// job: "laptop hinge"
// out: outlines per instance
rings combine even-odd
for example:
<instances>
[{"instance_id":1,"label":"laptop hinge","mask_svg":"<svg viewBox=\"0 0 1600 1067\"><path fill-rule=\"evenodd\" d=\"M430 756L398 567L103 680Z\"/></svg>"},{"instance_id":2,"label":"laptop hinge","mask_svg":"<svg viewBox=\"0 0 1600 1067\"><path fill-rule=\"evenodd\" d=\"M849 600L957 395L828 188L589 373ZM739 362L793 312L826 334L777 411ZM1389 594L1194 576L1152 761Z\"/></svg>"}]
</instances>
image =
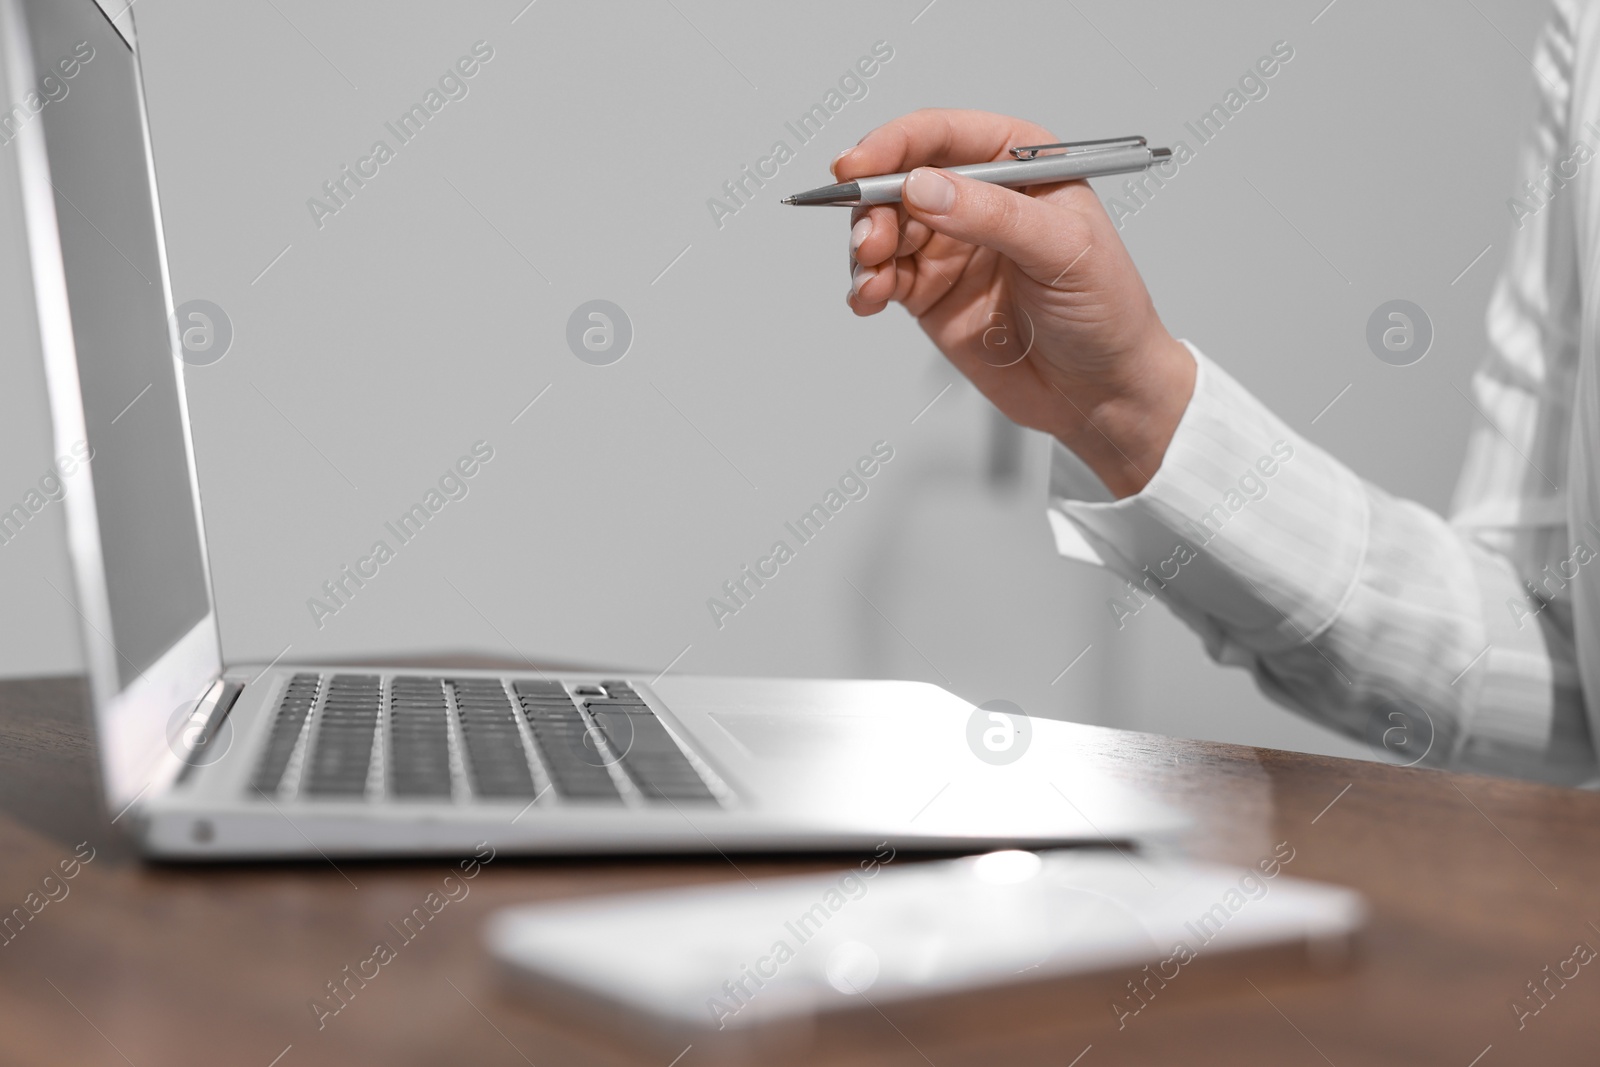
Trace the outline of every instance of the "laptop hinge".
<instances>
[{"instance_id":1,"label":"laptop hinge","mask_svg":"<svg viewBox=\"0 0 1600 1067\"><path fill-rule=\"evenodd\" d=\"M222 725L244 688L243 683L219 679L212 684L173 740L183 742L180 758L183 766L176 779L178 783L184 782L196 766L211 762L206 753L206 746L215 740Z\"/></svg>"}]
</instances>

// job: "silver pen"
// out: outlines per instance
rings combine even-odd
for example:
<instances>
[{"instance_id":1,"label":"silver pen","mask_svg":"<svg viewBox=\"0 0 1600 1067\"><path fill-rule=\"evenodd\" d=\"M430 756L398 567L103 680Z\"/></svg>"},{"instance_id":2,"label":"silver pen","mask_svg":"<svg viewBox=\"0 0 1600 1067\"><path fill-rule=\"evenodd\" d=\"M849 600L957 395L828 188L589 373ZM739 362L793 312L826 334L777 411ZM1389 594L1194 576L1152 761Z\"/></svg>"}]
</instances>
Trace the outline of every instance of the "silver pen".
<instances>
[{"instance_id":1,"label":"silver pen","mask_svg":"<svg viewBox=\"0 0 1600 1067\"><path fill-rule=\"evenodd\" d=\"M1010 150L1011 160L941 168L972 179L1008 187L1020 187L1142 171L1172 158L1170 148L1149 148L1143 136L1016 147ZM810 190L783 198L783 203L798 206L853 206L901 202L903 187L909 172L863 178ZM1047 156L1039 153L1056 149L1064 150Z\"/></svg>"}]
</instances>

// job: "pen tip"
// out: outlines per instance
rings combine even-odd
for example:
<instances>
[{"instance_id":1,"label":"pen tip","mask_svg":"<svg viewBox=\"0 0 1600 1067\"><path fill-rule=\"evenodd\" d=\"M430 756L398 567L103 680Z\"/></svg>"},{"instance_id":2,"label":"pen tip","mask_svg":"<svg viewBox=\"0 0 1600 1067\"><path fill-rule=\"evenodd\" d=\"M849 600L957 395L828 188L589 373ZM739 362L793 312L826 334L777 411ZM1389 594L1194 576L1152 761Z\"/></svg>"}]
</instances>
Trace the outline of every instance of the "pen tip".
<instances>
[{"instance_id":1,"label":"pen tip","mask_svg":"<svg viewBox=\"0 0 1600 1067\"><path fill-rule=\"evenodd\" d=\"M791 205L796 203L797 199L796 195L791 195L782 198L781 202L784 204L789 204Z\"/></svg>"}]
</instances>

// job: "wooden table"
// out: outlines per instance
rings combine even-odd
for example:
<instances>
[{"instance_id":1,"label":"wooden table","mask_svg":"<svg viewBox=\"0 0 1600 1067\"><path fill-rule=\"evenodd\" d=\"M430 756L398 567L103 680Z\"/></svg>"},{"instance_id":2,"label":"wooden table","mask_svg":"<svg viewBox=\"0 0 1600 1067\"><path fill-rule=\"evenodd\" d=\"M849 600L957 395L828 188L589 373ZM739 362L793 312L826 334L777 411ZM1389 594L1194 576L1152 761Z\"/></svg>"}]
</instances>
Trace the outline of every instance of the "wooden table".
<instances>
[{"instance_id":1,"label":"wooden table","mask_svg":"<svg viewBox=\"0 0 1600 1067\"><path fill-rule=\"evenodd\" d=\"M761 1063L958 1064L1447 1064L1456 1067L1600 1061L1600 962L1573 964L1575 946L1600 947L1600 796L1515 782L1083 727L1084 744L1114 774L1196 816L1188 846L1196 856L1251 865L1285 841L1296 851L1288 873L1358 887L1374 909L1353 961L1331 972L1261 957L1239 967L1187 970L1120 1030L1110 1004L1128 975L1107 976L1086 995L1021 994L999 1002L959 999L931 1011L892 1007L821 1029L806 1049L763 1050ZM478 946L483 917L502 904L740 878L726 859L522 861L501 857L320 1030L308 1004L342 968L367 957L385 922L412 909L443 877L441 862L200 866L151 866L134 857L99 804L80 681L55 679L0 683L0 912L47 888L57 896L0 946L0 1063L295 1066L314 1064L668 1064L681 1050L651 1050L631 1043L625 1016L604 1034L578 1028L508 987ZM749 877L827 869L825 858L735 857ZM69 882L43 882L85 841L94 854ZM677 1067L709 1062L716 1049L691 1047ZM1526 983L1543 981L1545 1002L1534 1000Z\"/></svg>"}]
</instances>

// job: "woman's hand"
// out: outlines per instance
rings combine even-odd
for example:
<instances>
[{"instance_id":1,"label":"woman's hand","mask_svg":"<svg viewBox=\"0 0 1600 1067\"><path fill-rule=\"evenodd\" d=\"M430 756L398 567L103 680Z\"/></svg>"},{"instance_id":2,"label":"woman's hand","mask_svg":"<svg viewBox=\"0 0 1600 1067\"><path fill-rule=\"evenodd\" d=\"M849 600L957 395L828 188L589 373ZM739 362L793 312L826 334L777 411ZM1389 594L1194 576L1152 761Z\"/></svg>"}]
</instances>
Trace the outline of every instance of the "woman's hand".
<instances>
[{"instance_id":1,"label":"woman's hand","mask_svg":"<svg viewBox=\"0 0 1600 1067\"><path fill-rule=\"evenodd\" d=\"M1155 472L1193 391L1193 356L1163 328L1139 274L1095 193L1081 180L1015 190L967 179L933 168L1006 159L1010 147L1057 142L1049 131L1018 119L971 110L920 110L874 130L833 162L837 180L912 170L902 204L858 207L852 215L851 245L855 263L850 305L860 315L878 314L891 302L902 303L946 356L1010 419L1055 436L1081 457L1117 497L1138 492Z\"/></svg>"}]
</instances>

